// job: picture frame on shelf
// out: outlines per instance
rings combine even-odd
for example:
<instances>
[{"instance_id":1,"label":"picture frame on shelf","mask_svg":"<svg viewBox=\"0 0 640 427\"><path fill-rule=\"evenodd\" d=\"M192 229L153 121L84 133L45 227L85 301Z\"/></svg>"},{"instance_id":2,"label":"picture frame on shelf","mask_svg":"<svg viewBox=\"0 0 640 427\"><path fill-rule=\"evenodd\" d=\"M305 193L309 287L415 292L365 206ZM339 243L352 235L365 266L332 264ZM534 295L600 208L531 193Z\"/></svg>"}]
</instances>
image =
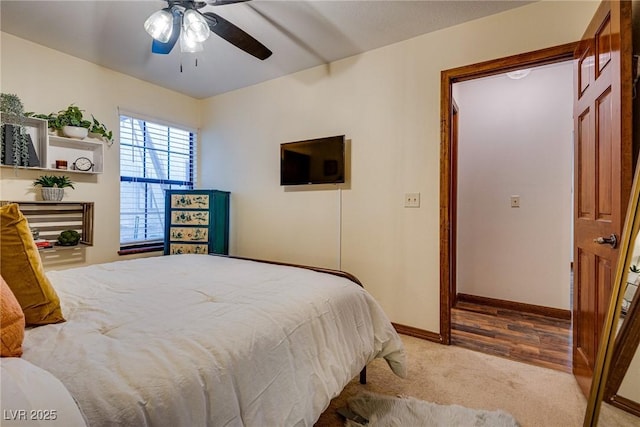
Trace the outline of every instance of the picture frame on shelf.
<instances>
[{"instance_id":1,"label":"picture frame on shelf","mask_svg":"<svg viewBox=\"0 0 640 427\"><path fill-rule=\"evenodd\" d=\"M14 161L13 150L15 149L13 141L13 126L23 126L31 143L28 147L28 160L26 164L19 164L16 166L31 167L46 167L47 161L47 139L48 135L47 122L48 121L30 117L20 117L18 123L18 118L2 113L2 130L3 134L8 136L4 142L3 165L7 165L14 166Z\"/></svg>"},{"instance_id":2,"label":"picture frame on shelf","mask_svg":"<svg viewBox=\"0 0 640 427\"><path fill-rule=\"evenodd\" d=\"M4 124L1 129L2 133L4 151L2 157L4 165L11 165L33 167L40 167L40 161L30 134L27 132L25 136L27 153L20 153L20 141L16 141L16 131L21 132L16 129L16 125L8 124ZM16 165L16 157L18 161ZM22 140L20 136L17 137Z\"/></svg>"}]
</instances>

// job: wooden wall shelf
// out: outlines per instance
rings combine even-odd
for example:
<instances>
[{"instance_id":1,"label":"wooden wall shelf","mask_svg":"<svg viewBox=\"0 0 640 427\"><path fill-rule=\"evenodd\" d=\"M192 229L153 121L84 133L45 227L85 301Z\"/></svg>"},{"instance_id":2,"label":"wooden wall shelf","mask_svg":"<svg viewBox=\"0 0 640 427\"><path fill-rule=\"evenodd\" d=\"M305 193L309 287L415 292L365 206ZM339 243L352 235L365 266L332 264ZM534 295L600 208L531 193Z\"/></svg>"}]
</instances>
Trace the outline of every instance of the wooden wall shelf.
<instances>
[{"instance_id":1,"label":"wooden wall shelf","mask_svg":"<svg viewBox=\"0 0 640 427\"><path fill-rule=\"evenodd\" d=\"M53 242L57 240L58 235L65 230L74 230L81 234L80 244L89 246L93 245L94 202L68 202L62 201L58 202L44 201L0 201L0 205L5 205L11 203L17 203L20 210L27 219L31 228L39 230L40 238ZM53 250L73 248L77 247L54 246L46 250Z\"/></svg>"}]
</instances>

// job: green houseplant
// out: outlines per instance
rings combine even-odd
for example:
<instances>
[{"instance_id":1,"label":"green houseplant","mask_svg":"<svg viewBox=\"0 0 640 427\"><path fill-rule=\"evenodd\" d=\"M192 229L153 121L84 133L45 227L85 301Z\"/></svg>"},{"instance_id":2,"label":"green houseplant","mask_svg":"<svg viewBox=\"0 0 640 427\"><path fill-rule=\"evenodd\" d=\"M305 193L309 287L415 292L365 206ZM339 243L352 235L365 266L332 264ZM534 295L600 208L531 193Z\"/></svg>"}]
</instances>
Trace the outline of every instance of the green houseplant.
<instances>
[{"instance_id":1,"label":"green houseplant","mask_svg":"<svg viewBox=\"0 0 640 427\"><path fill-rule=\"evenodd\" d=\"M58 126L62 131L65 136L82 139L86 137L90 128L92 123L88 120L84 119L83 114L83 110L72 104L65 110L59 111L56 118L57 120L54 126Z\"/></svg>"},{"instance_id":2,"label":"green houseplant","mask_svg":"<svg viewBox=\"0 0 640 427\"><path fill-rule=\"evenodd\" d=\"M113 141L113 132L107 129L106 125L98 121L92 114L92 123L89 131L92 137L98 136L98 137L103 139L110 143L114 142Z\"/></svg>"},{"instance_id":3,"label":"green houseplant","mask_svg":"<svg viewBox=\"0 0 640 427\"><path fill-rule=\"evenodd\" d=\"M90 133L93 138L102 139L109 143L113 143L113 132L108 129L105 124L101 122L92 115L90 120L85 119L83 110L71 103L65 110L61 110L56 114L42 114L26 113L30 116L47 120L49 128L57 131L61 131L65 136L82 139Z\"/></svg>"},{"instance_id":4,"label":"green houseplant","mask_svg":"<svg viewBox=\"0 0 640 427\"><path fill-rule=\"evenodd\" d=\"M60 127L69 126L88 128L91 126L91 122L83 117L83 110L76 106L72 104L65 110L59 111L57 115L58 122L56 125Z\"/></svg>"},{"instance_id":5,"label":"green houseplant","mask_svg":"<svg viewBox=\"0 0 640 427\"><path fill-rule=\"evenodd\" d=\"M70 188L74 189L73 182L66 176L42 175L36 179L33 183L34 186L40 186L41 188L42 199L46 201L61 201L64 195L64 188Z\"/></svg>"},{"instance_id":6,"label":"green houseplant","mask_svg":"<svg viewBox=\"0 0 640 427\"><path fill-rule=\"evenodd\" d=\"M57 244L63 246L74 246L78 244L80 240L81 236L76 230L68 230L62 231L59 235L57 240Z\"/></svg>"}]
</instances>

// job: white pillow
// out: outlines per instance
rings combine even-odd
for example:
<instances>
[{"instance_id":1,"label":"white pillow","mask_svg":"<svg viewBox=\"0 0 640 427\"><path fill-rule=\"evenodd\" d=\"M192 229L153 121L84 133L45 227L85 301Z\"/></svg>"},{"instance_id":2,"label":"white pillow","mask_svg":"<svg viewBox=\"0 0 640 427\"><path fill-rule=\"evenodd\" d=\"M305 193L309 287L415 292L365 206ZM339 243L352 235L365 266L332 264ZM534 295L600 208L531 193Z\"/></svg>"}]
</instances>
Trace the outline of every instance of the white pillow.
<instances>
[{"instance_id":1,"label":"white pillow","mask_svg":"<svg viewBox=\"0 0 640 427\"><path fill-rule=\"evenodd\" d=\"M41 427L86 427L86 423L82 414L72 396L61 382L49 372L38 367L21 358L0 358L0 394L2 398L0 404L0 424L4 427L18 426Z\"/></svg>"}]
</instances>

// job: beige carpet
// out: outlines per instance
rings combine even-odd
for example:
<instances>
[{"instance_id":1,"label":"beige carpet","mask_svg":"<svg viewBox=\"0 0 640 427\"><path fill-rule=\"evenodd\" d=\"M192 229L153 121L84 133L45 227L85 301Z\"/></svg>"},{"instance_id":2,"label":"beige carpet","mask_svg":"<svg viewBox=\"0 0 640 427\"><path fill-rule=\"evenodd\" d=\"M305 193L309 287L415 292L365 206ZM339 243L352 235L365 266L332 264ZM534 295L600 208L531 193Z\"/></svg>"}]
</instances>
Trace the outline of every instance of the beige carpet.
<instances>
[{"instance_id":1,"label":"beige carpet","mask_svg":"<svg viewBox=\"0 0 640 427\"><path fill-rule=\"evenodd\" d=\"M368 384L363 386L355 378L331 404L316 423L316 427L334 427L343 426L343 420L335 412L337 408L345 405L348 398L363 390L389 395L404 395L440 404L456 404L475 409L496 410L500 409L513 415L522 427L561 427L582 426L586 402L573 376L566 373L496 357L454 346L446 346L403 335L408 357L408 379L402 379L394 375L383 360L376 360L368 366ZM605 410L608 422L599 424L604 427L640 426L639 419L614 408Z\"/></svg>"}]
</instances>

